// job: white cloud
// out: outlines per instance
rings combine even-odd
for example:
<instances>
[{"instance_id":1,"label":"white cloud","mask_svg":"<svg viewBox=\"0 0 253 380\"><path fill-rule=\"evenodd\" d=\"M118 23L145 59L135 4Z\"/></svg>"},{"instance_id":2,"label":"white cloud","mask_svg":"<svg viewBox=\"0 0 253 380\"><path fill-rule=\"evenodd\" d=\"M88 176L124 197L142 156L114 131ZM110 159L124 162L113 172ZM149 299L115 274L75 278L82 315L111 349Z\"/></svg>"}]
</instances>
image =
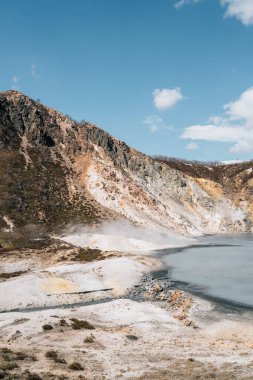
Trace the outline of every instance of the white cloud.
<instances>
[{"instance_id":1,"label":"white cloud","mask_svg":"<svg viewBox=\"0 0 253 380\"><path fill-rule=\"evenodd\" d=\"M230 119L230 120L237 121L243 120L246 126L250 127L248 128L253 128L253 87L247 90L243 93L241 95L238 100L235 101L224 106L226 113Z\"/></svg>"},{"instance_id":2,"label":"white cloud","mask_svg":"<svg viewBox=\"0 0 253 380\"><path fill-rule=\"evenodd\" d=\"M40 76L37 71L37 68L36 64L32 64L30 74L31 72L31 75L35 78L40 78Z\"/></svg>"},{"instance_id":3,"label":"white cloud","mask_svg":"<svg viewBox=\"0 0 253 380\"><path fill-rule=\"evenodd\" d=\"M232 143L231 152L241 153L248 152L253 152L253 88L250 88L242 93L239 99L224 106L225 112L224 116L216 116L209 119L207 124L201 125L194 125L185 129L181 137L184 139L199 140Z\"/></svg>"},{"instance_id":4,"label":"white cloud","mask_svg":"<svg viewBox=\"0 0 253 380\"><path fill-rule=\"evenodd\" d=\"M175 8L178 9L188 4L194 4L199 2L202 0L179 0L181 1L177 1L174 5Z\"/></svg>"},{"instance_id":5,"label":"white cloud","mask_svg":"<svg viewBox=\"0 0 253 380\"><path fill-rule=\"evenodd\" d=\"M234 17L240 20L244 25L248 25L253 24L253 0L220 0L221 5L222 5L226 7L225 17Z\"/></svg>"},{"instance_id":6,"label":"white cloud","mask_svg":"<svg viewBox=\"0 0 253 380\"><path fill-rule=\"evenodd\" d=\"M197 150L199 148L197 144L193 142L188 144L187 144L185 148L185 149L190 150Z\"/></svg>"},{"instance_id":7,"label":"white cloud","mask_svg":"<svg viewBox=\"0 0 253 380\"><path fill-rule=\"evenodd\" d=\"M168 126L161 117L155 115L152 115L148 116L141 122L148 127L150 131L154 133L155 132L161 129L166 130L172 130L173 128L172 126Z\"/></svg>"},{"instance_id":8,"label":"white cloud","mask_svg":"<svg viewBox=\"0 0 253 380\"><path fill-rule=\"evenodd\" d=\"M163 110L172 108L173 106L184 98L179 87L175 87L177 88L163 89L157 89L153 91L153 101L156 108L160 110Z\"/></svg>"},{"instance_id":9,"label":"white cloud","mask_svg":"<svg viewBox=\"0 0 253 380\"><path fill-rule=\"evenodd\" d=\"M234 142L241 139L244 134L244 127L226 126L218 126L209 124L207 125L194 125L185 129L183 133L182 138L186 139L199 140L213 141L222 142Z\"/></svg>"},{"instance_id":10,"label":"white cloud","mask_svg":"<svg viewBox=\"0 0 253 380\"><path fill-rule=\"evenodd\" d=\"M157 116L153 115L149 116L148 116L141 122L144 124L149 128L151 132L155 132L160 128L163 123L163 119Z\"/></svg>"},{"instance_id":11,"label":"white cloud","mask_svg":"<svg viewBox=\"0 0 253 380\"><path fill-rule=\"evenodd\" d=\"M253 0L219 0L221 6L225 7L225 17L234 17L241 21L243 24L247 26L253 24ZM203 0L180 0L175 2L174 6L177 10L189 4L196 4L201 2Z\"/></svg>"}]
</instances>

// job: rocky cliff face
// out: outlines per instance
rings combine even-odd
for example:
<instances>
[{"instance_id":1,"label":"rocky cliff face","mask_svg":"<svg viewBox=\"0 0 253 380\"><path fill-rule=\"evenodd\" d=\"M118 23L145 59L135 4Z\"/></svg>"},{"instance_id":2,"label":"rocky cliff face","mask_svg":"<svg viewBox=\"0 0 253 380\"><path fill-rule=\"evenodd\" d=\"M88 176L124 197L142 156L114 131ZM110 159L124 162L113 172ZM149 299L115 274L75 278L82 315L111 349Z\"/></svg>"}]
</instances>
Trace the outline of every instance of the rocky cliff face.
<instances>
[{"instance_id":1,"label":"rocky cliff face","mask_svg":"<svg viewBox=\"0 0 253 380\"><path fill-rule=\"evenodd\" d=\"M2 232L9 230L23 231L30 230L59 231L68 223L77 224L96 223L103 219L122 217L129 219L137 224L191 234L236 231L250 231L253 219L252 193L253 185L252 163L230 166L224 168L189 169L190 165L174 165L151 158L138 152L90 123L77 123L69 118L15 91L9 91L0 94L0 226Z\"/></svg>"}]
</instances>

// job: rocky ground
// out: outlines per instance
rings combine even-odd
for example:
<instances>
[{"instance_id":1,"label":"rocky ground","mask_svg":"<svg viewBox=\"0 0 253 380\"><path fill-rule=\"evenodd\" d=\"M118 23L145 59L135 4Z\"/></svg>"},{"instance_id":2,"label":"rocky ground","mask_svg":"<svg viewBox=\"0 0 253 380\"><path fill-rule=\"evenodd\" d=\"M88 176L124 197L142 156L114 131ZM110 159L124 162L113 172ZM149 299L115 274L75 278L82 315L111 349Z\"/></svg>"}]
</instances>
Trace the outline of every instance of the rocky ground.
<instances>
[{"instance_id":1,"label":"rocky ground","mask_svg":"<svg viewBox=\"0 0 253 380\"><path fill-rule=\"evenodd\" d=\"M152 256L93 250L85 250L65 243L55 241L51 247L34 250L23 250L19 252L6 252L0 256L0 279L0 378L5 379L35 380L64 379L137 379L176 379L253 379L253 343L252 316L246 313L239 316L217 312L210 303L172 287L171 280L160 270L159 263ZM95 292L88 291L107 288L111 290ZM20 298L24 300L20 306Z\"/></svg>"}]
</instances>

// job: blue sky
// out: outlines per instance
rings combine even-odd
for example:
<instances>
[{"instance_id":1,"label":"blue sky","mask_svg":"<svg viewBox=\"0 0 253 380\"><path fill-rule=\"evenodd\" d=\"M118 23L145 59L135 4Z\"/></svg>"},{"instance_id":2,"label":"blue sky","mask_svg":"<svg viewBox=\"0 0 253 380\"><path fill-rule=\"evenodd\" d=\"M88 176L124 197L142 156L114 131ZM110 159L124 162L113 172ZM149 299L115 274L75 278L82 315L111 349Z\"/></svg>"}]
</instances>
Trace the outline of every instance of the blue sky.
<instances>
[{"instance_id":1,"label":"blue sky","mask_svg":"<svg viewBox=\"0 0 253 380\"><path fill-rule=\"evenodd\" d=\"M156 154L202 160L253 159L253 0L68 0L10 0L1 2L0 48L0 90L16 89L78 120L84 119L93 122L116 137L137 149L152 155Z\"/></svg>"}]
</instances>

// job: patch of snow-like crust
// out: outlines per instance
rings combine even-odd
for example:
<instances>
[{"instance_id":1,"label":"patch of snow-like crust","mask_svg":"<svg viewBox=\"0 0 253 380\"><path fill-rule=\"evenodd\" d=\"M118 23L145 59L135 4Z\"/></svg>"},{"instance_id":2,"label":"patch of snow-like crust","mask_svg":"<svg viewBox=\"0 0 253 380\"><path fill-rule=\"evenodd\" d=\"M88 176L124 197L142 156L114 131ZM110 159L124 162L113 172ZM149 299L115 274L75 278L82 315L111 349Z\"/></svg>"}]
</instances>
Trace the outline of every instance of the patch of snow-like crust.
<instances>
[{"instance_id":1,"label":"patch of snow-like crust","mask_svg":"<svg viewBox=\"0 0 253 380\"><path fill-rule=\"evenodd\" d=\"M32 273L19 276L0 283L0 311L31 307L40 307L54 305L58 305L69 302L69 298L68 294L71 294L71 302L78 302L79 298L78 294L74 295L73 293L90 291L94 291L112 288L110 295L121 295L126 293L128 289L137 284L142 275L149 270L149 267L135 260L128 258L114 258L90 263L67 264L50 267L46 269L36 270ZM94 293L94 297L104 297L104 292L99 293Z\"/></svg>"}]
</instances>

